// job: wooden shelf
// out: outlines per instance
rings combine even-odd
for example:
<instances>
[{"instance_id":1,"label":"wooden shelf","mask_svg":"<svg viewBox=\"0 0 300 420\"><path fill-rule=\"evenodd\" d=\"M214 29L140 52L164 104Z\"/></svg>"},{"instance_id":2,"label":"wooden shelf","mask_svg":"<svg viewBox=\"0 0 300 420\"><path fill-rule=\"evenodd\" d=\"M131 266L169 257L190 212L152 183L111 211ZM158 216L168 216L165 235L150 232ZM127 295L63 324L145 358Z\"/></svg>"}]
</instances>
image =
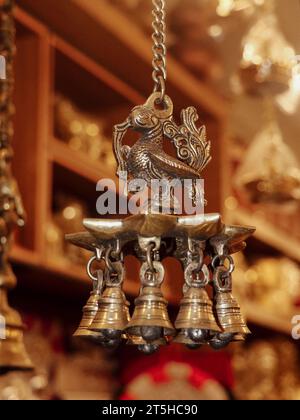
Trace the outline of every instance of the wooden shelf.
<instances>
[{"instance_id":1,"label":"wooden shelf","mask_svg":"<svg viewBox=\"0 0 300 420\"><path fill-rule=\"evenodd\" d=\"M99 162L92 161L89 157L82 153L70 149L67 144L60 140L53 138L50 145L50 153L49 157L53 162L58 164L64 168L96 184L100 179L105 178L116 180L116 176L114 171L111 171L104 167L104 165Z\"/></svg>"},{"instance_id":2,"label":"wooden shelf","mask_svg":"<svg viewBox=\"0 0 300 420\"><path fill-rule=\"evenodd\" d=\"M67 2L59 0L44 0L40 2L33 0L20 0L19 4L29 12L40 19L51 27L53 31L90 57L95 61L106 66L120 78L145 96L152 90L151 74L152 48L151 38L146 36L144 32L130 19L121 11L109 1L102 0L100 8L98 0L71 0ZM168 88L173 98L175 103L186 106L191 104L201 107L203 111L220 120L226 119L227 109L227 102L217 92L195 77L175 59L168 56ZM62 16L66 16L72 21L72 25L66 25ZM78 27L89 28L89 31L78 31Z\"/></svg>"},{"instance_id":3,"label":"wooden shelf","mask_svg":"<svg viewBox=\"0 0 300 420\"><path fill-rule=\"evenodd\" d=\"M300 241L292 237L287 233L281 230L269 222L265 219L253 215L248 211L240 208L227 215L229 220L230 218L230 223L239 223L237 224L256 226L256 231L254 237L270 246L292 259L300 263Z\"/></svg>"},{"instance_id":4,"label":"wooden shelf","mask_svg":"<svg viewBox=\"0 0 300 420\"><path fill-rule=\"evenodd\" d=\"M295 313L290 315L290 317L284 317L274 313L268 313L264 308L257 304L247 303L244 302L242 306L243 308L243 312L245 315L248 323L252 323L267 329L273 330L283 334L291 335L292 326L291 321Z\"/></svg>"},{"instance_id":5,"label":"wooden shelf","mask_svg":"<svg viewBox=\"0 0 300 420\"><path fill-rule=\"evenodd\" d=\"M29 250L17 244L14 244L10 253L10 259L14 262L15 262L30 266L38 266L40 262L40 256L35 252L31 250Z\"/></svg>"},{"instance_id":6,"label":"wooden shelf","mask_svg":"<svg viewBox=\"0 0 300 420\"><path fill-rule=\"evenodd\" d=\"M63 55L82 68L91 76L98 80L103 82L112 92L114 91L122 97L133 104L143 103L145 99L142 95L129 85L117 77L111 72L107 70L101 65L97 63L86 55L66 42L56 35L52 35L51 40L51 44L53 48L63 54ZM104 99L109 100L109 96Z\"/></svg>"},{"instance_id":7,"label":"wooden shelf","mask_svg":"<svg viewBox=\"0 0 300 420\"><path fill-rule=\"evenodd\" d=\"M136 54L140 60L144 61L150 65L152 61L152 43L150 37L146 37L143 31L131 20L122 12L107 1L102 1L100 9L98 0L72 0L72 2L109 31L112 35L120 40L125 46ZM188 97L193 100L218 118L224 118L226 114L227 105L225 100L208 86L201 82L172 57L168 57L168 82L181 91Z\"/></svg>"},{"instance_id":8,"label":"wooden shelf","mask_svg":"<svg viewBox=\"0 0 300 420\"><path fill-rule=\"evenodd\" d=\"M43 265L43 269L49 273L59 276L73 282L81 284L82 286L86 286L90 290L92 284L87 274L86 269L84 266L66 262L66 264L58 263L54 260L49 259L44 261ZM135 296L138 294L139 286L135 281L127 277L124 283L124 292L130 296Z\"/></svg>"}]
</instances>

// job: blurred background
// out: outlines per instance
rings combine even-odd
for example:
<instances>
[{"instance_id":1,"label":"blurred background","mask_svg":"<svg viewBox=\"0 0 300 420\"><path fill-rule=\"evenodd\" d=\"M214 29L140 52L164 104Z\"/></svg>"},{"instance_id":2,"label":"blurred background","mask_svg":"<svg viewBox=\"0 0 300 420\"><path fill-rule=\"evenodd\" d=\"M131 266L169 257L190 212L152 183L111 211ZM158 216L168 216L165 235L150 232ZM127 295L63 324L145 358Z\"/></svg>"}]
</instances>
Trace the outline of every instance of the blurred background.
<instances>
[{"instance_id":1,"label":"blurred background","mask_svg":"<svg viewBox=\"0 0 300 420\"><path fill-rule=\"evenodd\" d=\"M35 373L12 373L0 377L0 399L252 399L300 399L299 342L291 338L292 318L300 312L300 151L299 135L300 85L300 1L293 0L167 0L168 18L168 77L167 92L174 100L176 116L186 106L195 105L212 143L212 161L204 173L208 212L221 212L226 223L257 226L257 230L244 252L235 256L234 288L253 334L245 344L233 344L224 352L214 352L205 348L193 352L173 344L152 356L143 356L133 347L122 347L114 353L96 346L74 342L72 338L91 288L85 269L89 254L64 242L64 234L83 230L81 222L84 217L97 217L95 184L101 178L115 178L116 166L112 151L111 133L113 125L123 121L132 107L143 102L152 90L151 69L151 0L19 0L15 11L17 52L16 61L14 160L13 169L19 184L27 214L27 225L16 233L11 258L19 285L10 295L11 304L21 312L27 328L25 335L27 349L36 367ZM177 265L167 260L167 278L164 291L175 317L181 295L182 279ZM137 261L128 259L125 291L131 301L138 294Z\"/></svg>"}]
</instances>

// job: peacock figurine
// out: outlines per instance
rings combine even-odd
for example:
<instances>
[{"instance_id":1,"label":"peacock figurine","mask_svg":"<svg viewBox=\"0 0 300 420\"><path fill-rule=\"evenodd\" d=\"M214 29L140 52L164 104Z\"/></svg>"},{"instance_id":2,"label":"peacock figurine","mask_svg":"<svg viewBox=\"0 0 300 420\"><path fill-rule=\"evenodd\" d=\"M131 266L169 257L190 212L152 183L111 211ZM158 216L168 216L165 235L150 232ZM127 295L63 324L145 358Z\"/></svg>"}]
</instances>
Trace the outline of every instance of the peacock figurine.
<instances>
[{"instance_id":1,"label":"peacock figurine","mask_svg":"<svg viewBox=\"0 0 300 420\"><path fill-rule=\"evenodd\" d=\"M138 106L133 109L125 123L115 126L114 133L114 149L118 165L118 173L127 172L131 178L144 180L150 189L152 180L180 181L201 179L201 173L210 160L210 144L207 140L205 127L197 128L195 124L198 119L196 109L192 107L183 110L181 114L181 125L177 126L173 118L173 105L171 99L166 96L164 106L160 109L156 107L157 94L153 94L144 105ZM141 134L141 136L132 147L121 144L127 129L131 129ZM163 145L164 137L169 138L173 143L177 152L177 159L164 152Z\"/></svg>"}]
</instances>

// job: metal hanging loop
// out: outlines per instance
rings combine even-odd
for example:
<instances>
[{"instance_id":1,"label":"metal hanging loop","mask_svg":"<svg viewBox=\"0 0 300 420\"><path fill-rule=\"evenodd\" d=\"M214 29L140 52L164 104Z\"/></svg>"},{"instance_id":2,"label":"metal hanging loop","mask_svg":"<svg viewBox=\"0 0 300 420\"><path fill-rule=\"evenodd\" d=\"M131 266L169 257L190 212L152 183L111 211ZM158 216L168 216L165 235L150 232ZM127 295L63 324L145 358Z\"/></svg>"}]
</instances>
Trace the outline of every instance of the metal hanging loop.
<instances>
[{"instance_id":1,"label":"metal hanging loop","mask_svg":"<svg viewBox=\"0 0 300 420\"><path fill-rule=\"evenodd\" d=\"M213 275L213 282L216 292L221 293L225 293L232 292L232 278L231 274L226 267L222 266L218 266L220 267L217 267Z\"/></svg>"},{"instance_id":2,"label":"metal hanging loop","mask_svg":"<svg viewBox=\"0 0 300 420\"><path fill-rule=\"evenodd\" d=\"M165 83L167 78L166 61L167 52L166 45L166 25L165 20L166 16L165 7L165 0L152 0L153 4L153 11L152 13L154 18L152 26L154 31L152 36L153 42L153 59L152 63L153 69L152 77L154 82L154 92L160 92L160 103L164 103L165 96L166 90Z\"/></svg>"},{"instance_id":3,"label":"metal hanging loop","mask_svg":"<svg viewBox=\"0 0 300 420\"><path fill-rule=\"evenodd\" d=\"M165 273L164 267L163 266L161 262L157 261L153 261L153 265L154 271L149 271L149 267L147 262L143 263L140 270L140 276L142 287L146 286L155 287L159 287L162 283L164 279Z\"/></svg>"},{"instance_id":4,"label":"metal hanging loop","mask_svg":"<svg viewBox=\"0 0 300 420\"><path fill-rule=\"evenodd\" d=\"M125 275L125 271L123 261L123 257L119 241L118 240L115 251L111 244L107 249L105 255L106 270L105 271L105 284L109 286L121 286L124 280ZM111 258L112 256L118 260L112 262Z\"/></svg>"},{"instance_id":5,"label":"metal hanging loop","mask_svg":"<svg viewBox=\"0 0 300 420\"><path fill-rule=\"evenodd\" d=\"M90 259L87 264L86 270L89 277L93 282L93 283L98 282L98 280L97 269L94 273L92 270L92 266L95 261L101 262L100 261L103 259L104 247L99 247L101 248L96 248L95 253L96 254L92 257Z\"/></svg>"},{"instance_id":6,"label":"metal hanging loop","mask_svg":"<svg viewBox=\"0 0 300 420\"><path fill-rule=\"evenodd\" d=\"M189 287L200 287L202 288L208 285L209 281L209 272L208 267L204 264L203 263L200 267L198 262L192 262L190 263L189 263L184 272L185 284Z\"/></svg>"},{"instance_id":7,"label":"metal hanging loop","mask_svg":"<svg viewBox=\"0 0 300 420\"><path fill-rule=\"evenodd\" d=\"M235 264L233 259L232 256L228 255L217 255L213 258L212 263L212 268L213 266L214 270L217 270L218 267L224 267L227 274L232 274L235 268ZM229 268L227 270L225 264L227 260L229 264Z\"/></svg>"},{"instance_id":8,"label":"metal hanging loop","mask_svg":"<svg viewBox=\"0 0 300 420\"><path fill-rule=\"evenodd\" d=\"M155 243L150 243L147 247L146 258L149 272L150 271L152 272L150 273L155 273L156 270L155 269L153 257L153 252L155 248Z\"/></svg>"}]
</instances>

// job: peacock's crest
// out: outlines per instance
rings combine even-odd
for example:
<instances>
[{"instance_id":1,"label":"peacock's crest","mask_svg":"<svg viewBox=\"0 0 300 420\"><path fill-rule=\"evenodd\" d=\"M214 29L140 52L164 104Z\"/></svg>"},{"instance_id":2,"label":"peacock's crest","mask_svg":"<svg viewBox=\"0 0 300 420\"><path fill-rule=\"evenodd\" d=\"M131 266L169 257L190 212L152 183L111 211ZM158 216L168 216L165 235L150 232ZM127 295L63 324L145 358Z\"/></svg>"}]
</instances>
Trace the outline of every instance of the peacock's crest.
<instances>
[{"instance_id":1,"label":"peacock's crest","mask_svg":"<svg viewBox=\"0 0 300 420\"><path fill-rule=\"evenodd\" d=\"M164 135L171 139L177 151L177 158L200 173L207 165L211 159L210 151L211 147L211 143L207 140L206 127L204 126L197 128L196 123L199 117L195 108L194 107L190 107L181 111L181 119L182 125L178 126L175 122L173 118L165 121L163 127Z\"/></svg>"}]
</instances>

